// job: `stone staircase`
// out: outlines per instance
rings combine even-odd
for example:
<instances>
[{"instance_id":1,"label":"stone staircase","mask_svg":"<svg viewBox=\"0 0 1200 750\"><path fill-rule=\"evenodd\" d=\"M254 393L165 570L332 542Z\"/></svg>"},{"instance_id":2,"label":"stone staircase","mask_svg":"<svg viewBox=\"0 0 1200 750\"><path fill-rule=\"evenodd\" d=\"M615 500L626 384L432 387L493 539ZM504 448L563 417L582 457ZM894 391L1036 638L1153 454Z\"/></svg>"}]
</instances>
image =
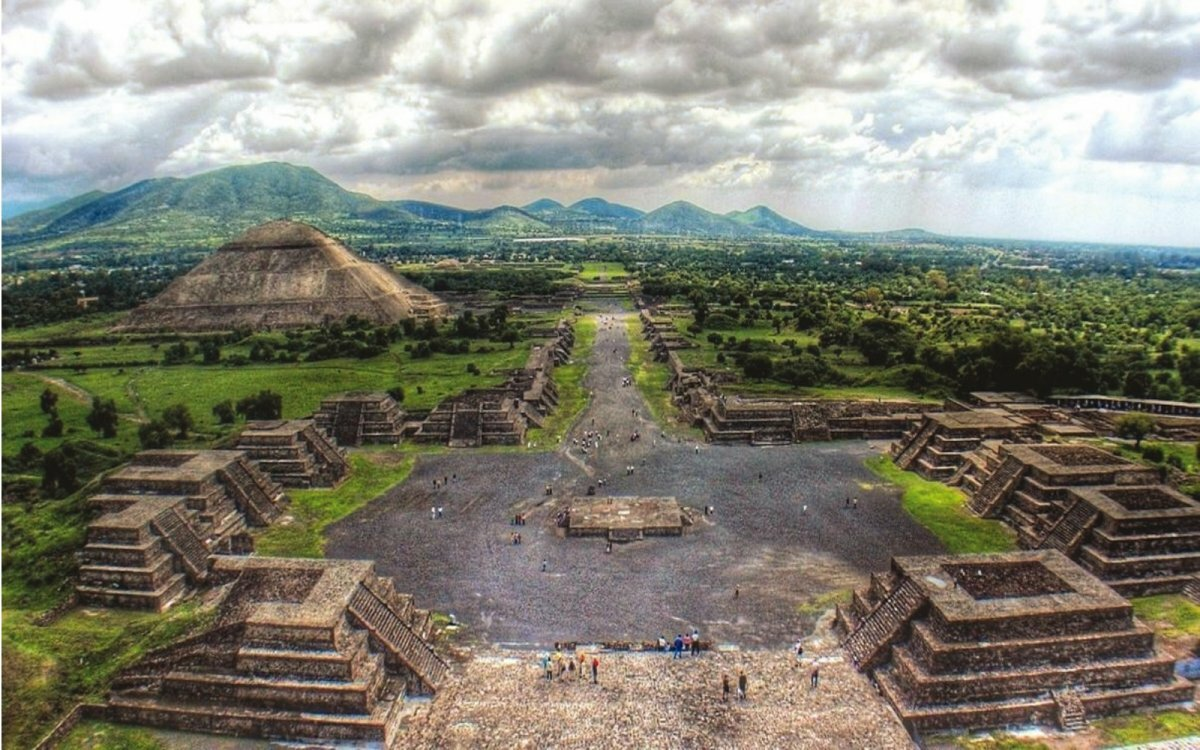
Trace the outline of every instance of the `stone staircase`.
<instances>
[{"instance_id":1,"label":"stone staircase","mask_svg":"<svg viewBox=\"0 0 1200 750\"><path fill-rule=\"evenodd\" d=\"M841 642L859 672L871 669L885 659L888 654L890 646L902 637L905 626L925 603L926 597L921 588L911 580L905 579L888 595L886 599L859 623L856 629Z\"/></svg>"},{"instance_id":2,"label":"stone staircase","mask_svg":"<svg viewBox=\"0 0 1200 750\"><path fill-rule=\"evenodd\" d=\"M1086 502L1077 499L1037 545L1038 549L1052 548L1057 550L1072 558L1089 531L1099 518L1100 514Z\"/></svg>"},{"instance_id":3,"label":"stone staircase","mask_svg":"<svg viewBox=\"0 0 1200 750\"><path fill-rule=\"evenodd\" d=\"M1063 731L1076 731L1084 729L1087 725L1086 710L1076 691L1069 689L1052 691L1057 722Z\"/></svg>"},{"instance_id":4,"label":"stone staircase","mask_svg":"<svg viewBox=\"0 0 1200 750\"><path fill-rule=\"evenodd\" d=\"M447 676L448 666L426 641L382 598L368 587L360 585L352 596L349 605L349 612L363 627L367 628L388 653L416 675L431 690L436 690ZM426 623L430 616L425 612Z\"/></svg>"},{"instance_id":5,"label":"stone staircase","mask_svg":"<svg viewBox=\"0 0 1200 750\"><path fill-rule=\"evenodd\" d=\"M1184 586L1182 590L1182 594L1194 603L1200 604L1200 577L1192 577Z\"/></svg>"},{"instance_id":6,"label":"stone staircase","mask_svg":"<svg viewBox=\"0 0 1200 750\"><path fill-rule=\"evenodd\" d=\"M915 462L917 458L926 447L938 427L937 422L927 418L920 429L907 444L905 444L895 458L895 465L902 470L908 470Z\"/></svg>"},{"instance_id":7,"label":"stone staircase","mask_svg":"<svg viewBox=\"0 0 1200 750\"><path fill-rule=\"evenodd\" d=\"M1021 461L1011 456L1007 456L1000 465L983 483L978 490L971 498L969 503L971 510L981 517L992 517L998 514L1007 496L1020 480L1025 472L1026 467Z\"/></svg>"},{"instance_id":8,"label":"stone staircase","mask_svg":"<svg viewBox=\"0 0 1200 750\"><path fill-rule=\"evenodd\" d=\"M219 472L219 476L227 486L231 494L237 498L248 520L257 525L267 525L281 513L281 509L275 500L282 495L279 488L264 477L256 470L249 469L239 460L230 463Z\"/></svg>"},{"instance_id":9,"label":"stone staircase","mask_svg":"<svg viewBox=\"0 0 1200 750\"><path fill-rule=\"evenodd\" d=\"M151 523L152 527L163 539L164 545L178 557L189 579L194 583L201 583L207 578L209 549L175 508L171 507L158 514Z\"/></svg>"}]
</instances>

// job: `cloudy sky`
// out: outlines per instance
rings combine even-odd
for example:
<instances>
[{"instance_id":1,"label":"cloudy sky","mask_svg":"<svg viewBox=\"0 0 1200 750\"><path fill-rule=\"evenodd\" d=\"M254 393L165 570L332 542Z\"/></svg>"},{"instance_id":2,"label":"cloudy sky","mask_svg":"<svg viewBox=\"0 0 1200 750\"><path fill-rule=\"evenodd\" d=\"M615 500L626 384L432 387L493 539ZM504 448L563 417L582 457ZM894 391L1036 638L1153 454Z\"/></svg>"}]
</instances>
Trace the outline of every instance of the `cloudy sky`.
<instances>
[{"instance_id":1,"label":"cloudy sky","mask_svg":"<svg viewBox=\"0 0 1200 750\"><path fill-rule=\"evenodd\" d=\"M471 207L598 195L647 209L681 198L722 213L762 203L815 228L869 230L917 226L944 233L1200 246L1200 2L1097 0L720 0L438 1L172 0L3 0L3 191L6 206L122 186L146 177L183 176L234 163L280 160L312 166L347 187L383 198L417 198Z\"/></svg>"}]
</instances>

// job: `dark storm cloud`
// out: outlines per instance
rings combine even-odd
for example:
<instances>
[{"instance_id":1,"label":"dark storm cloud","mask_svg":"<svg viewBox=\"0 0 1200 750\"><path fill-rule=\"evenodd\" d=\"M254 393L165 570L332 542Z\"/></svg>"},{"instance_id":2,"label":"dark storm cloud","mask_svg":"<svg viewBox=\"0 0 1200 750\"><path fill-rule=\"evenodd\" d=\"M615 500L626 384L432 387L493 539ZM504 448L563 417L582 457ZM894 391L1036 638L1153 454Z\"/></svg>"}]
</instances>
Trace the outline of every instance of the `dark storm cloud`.
<instances>
[{"instance_id":1,"label":"dark storm cloud","mask_svg":"<svg viewBox=\"0 0 1200 750\"><path fill-rule=\"evenodd\" d=\"M331 19L344 25L350 32L348 37L329 42L320 42L290 50L282 67L281 78L286 81L305 81L321 85L344 84L377 77L391 71L394 53L411 37L421 19L420 9L389 5L364 8L352 4L332 15Z\"/></svg>"}]
</instances>

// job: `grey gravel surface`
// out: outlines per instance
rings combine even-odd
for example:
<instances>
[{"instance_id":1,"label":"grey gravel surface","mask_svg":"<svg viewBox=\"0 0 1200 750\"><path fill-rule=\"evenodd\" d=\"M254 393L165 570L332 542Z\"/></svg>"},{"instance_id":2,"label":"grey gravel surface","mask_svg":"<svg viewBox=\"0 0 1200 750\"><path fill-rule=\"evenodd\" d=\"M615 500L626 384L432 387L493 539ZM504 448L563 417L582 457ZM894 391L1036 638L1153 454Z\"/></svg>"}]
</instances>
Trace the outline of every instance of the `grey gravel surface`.
<instances>
[{"instance_id":1,"label":"grey gravel surface","mask_svg":"<svg viewBox=\"0 0 1200 750\"><path fill-rule=\"evenodd\" d=\"M421 456L408 480L328 530L327 557L376 559L379 572L395 577L398 590L413 593L419 606L454 613L472 634L486 641L518 645L544 645L559 641L644 640L698 626L704 639L750 646L785 645L812 627L811 618L796 607L817 594L862 584L870 572L886 569L891 555L943 552L938 540L903 512L894 489L880 486L861 461L878 450L861 441L773 447L717 446L668 440L653 422L637 388L625 385L629 347L623 315L602 316L585 383L592 391L591 403L558 451L535 453L491 453L468 450ZM554 527L554 513L567 496L583 493L601 477L607 480L599 495L673 496L691 508L715 507L715 512L680 537L664 537L617 545L609 555L601 539L564 538ZM608 436L586 454L571 442L593 428ZM510 522L515 513L527 513L527 525L515 528ZM845 497L859 497L858 509L845 508ZM431 519L430 507L444 507L444 518ZM513 531L522 532L522 545L509 543ZM433 487L443 477L452 477L446 487ZM553 497L543 493L547 482L553 485Z\"/></svg>"}]
</instances>

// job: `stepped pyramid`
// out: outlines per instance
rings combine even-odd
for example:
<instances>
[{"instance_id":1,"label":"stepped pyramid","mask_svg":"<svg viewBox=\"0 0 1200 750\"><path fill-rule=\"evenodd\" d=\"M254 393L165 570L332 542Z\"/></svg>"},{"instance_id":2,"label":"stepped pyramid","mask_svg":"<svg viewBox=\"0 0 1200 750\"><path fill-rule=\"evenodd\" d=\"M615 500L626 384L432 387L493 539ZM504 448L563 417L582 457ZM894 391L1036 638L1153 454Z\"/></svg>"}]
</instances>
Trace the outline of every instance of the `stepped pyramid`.
<instances>
[{"instance_id":1,"label":"stepped pyramid","mask_svg":"<svg viewBox=\"0 0 1200 750\"><path fill-rule=\"evenodd\" d=\"M105 714L112 721L187 731L299 742L317 747L396 748L405 695L434 693L449 679L448 665L432 646L434 631L431 614L414 606L412 597L396 592L392 580L377 575L370 561L317 560L215 556L210 577L223 593L214 625L206 631L150 653L114 679Z\"/></svg>"},{"instance_id":2,"label":"stepped pyramid","mask_svg":"<svg viewBox=\"0 0 1200 750\"><path fill-rule=\"evenodd\" d=\"M162 330L185 331L210 331L249 327L257 330L314 326L355 315L378 324L391 324L406 318L440 318L446 314L446 304L426 290L356 256L350 249L312 226L279 219L253 228L219 249L153 299L132 312L116 330L137 331Z\"/></svg>"}]
</instances>

